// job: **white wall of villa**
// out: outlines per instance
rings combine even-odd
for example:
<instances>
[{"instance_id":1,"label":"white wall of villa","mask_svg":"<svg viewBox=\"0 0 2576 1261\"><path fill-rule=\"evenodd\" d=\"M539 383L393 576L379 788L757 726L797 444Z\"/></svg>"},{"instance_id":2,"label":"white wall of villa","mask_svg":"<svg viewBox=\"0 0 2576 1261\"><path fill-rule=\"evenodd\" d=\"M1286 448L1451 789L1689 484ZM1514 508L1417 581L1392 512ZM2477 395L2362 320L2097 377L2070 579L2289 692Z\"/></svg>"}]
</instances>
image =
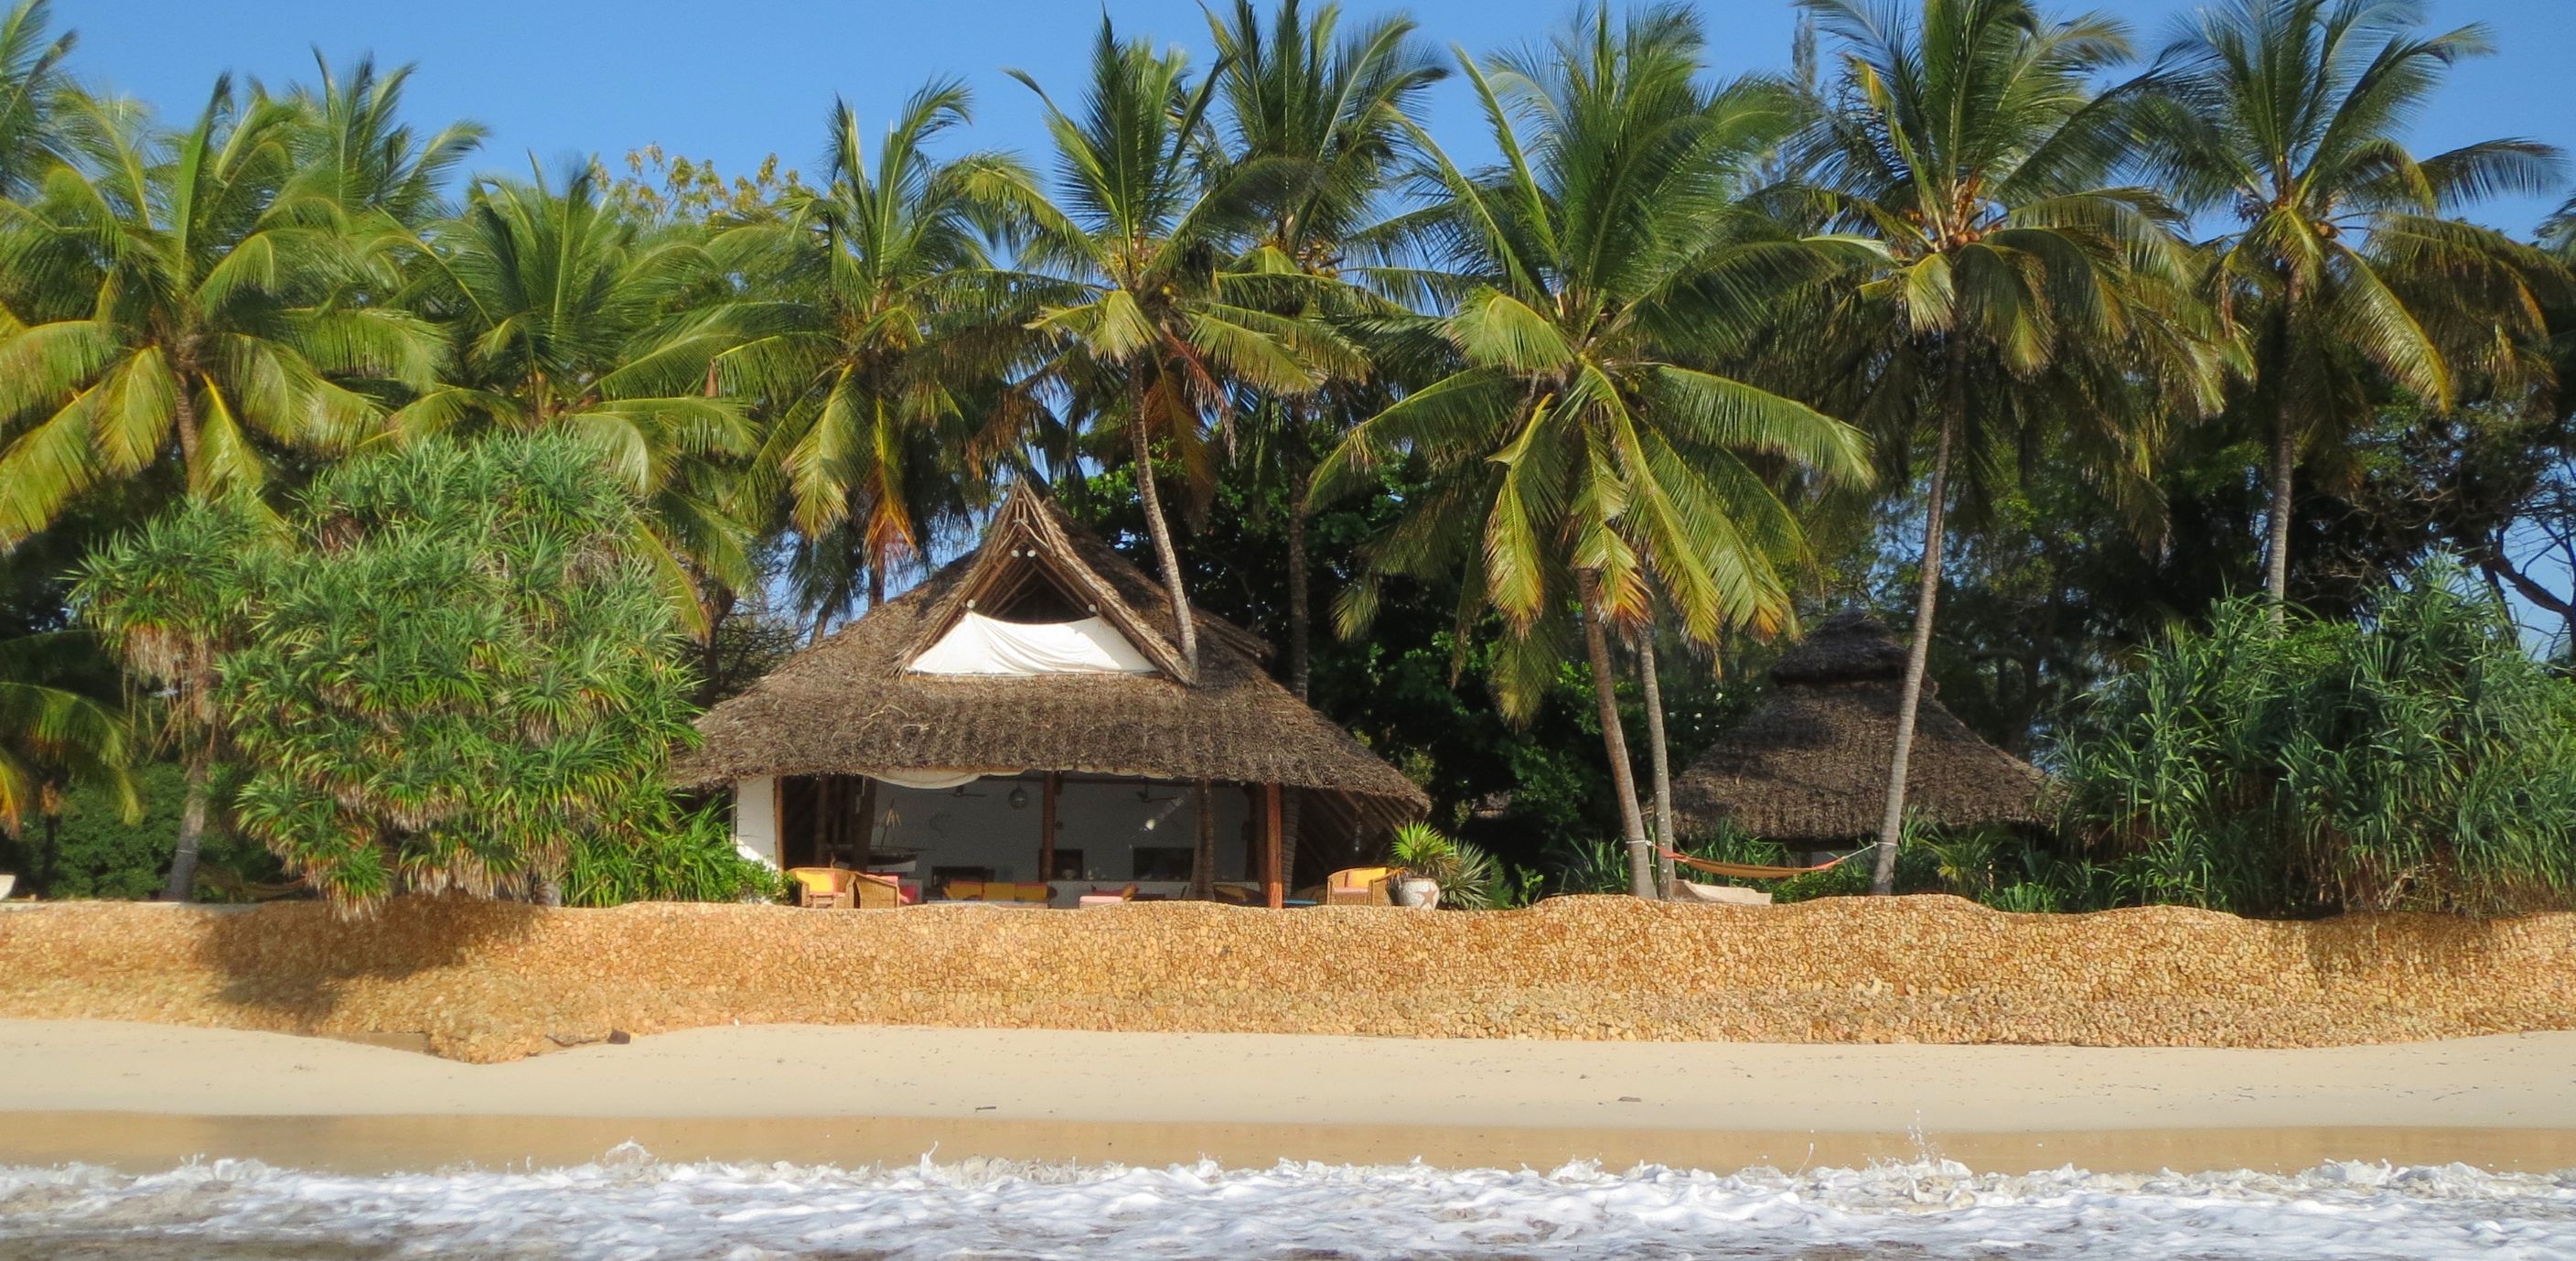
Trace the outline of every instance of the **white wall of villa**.
<instances>
[{"instance_id":1,"label":"white wall of villa","mask_svg":"<svg viewBox=\"0 0 2576 1261\"><path fill-rule=\"evenodd\" d=\"M733 813L734 838L738 852L775 868L782 865L781 856L777 782L775 778L763 776L740 780L735 783L735 807Z\"/></svg>"}]
</instances>

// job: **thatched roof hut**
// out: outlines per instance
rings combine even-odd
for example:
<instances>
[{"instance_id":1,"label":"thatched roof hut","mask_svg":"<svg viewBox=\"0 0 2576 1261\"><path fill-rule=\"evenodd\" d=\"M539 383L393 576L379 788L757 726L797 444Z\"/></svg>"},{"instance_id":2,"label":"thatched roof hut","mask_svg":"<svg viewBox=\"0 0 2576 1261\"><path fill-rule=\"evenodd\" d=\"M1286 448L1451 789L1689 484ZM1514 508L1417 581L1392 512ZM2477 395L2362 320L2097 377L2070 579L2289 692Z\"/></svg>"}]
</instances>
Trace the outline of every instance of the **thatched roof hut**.
<instances>
[{"instance_id":1,"label":"thatched roof hut","mask_svg":"<svg viewBox=\"0 0 2576 1261\"><path fill-rule=\"evenodd\" d=\"M1208 781L1297 791L1306 817L1372 830L1422 816L1429 800L1410 780L1273 680L1262 665L1272 649L1254 634L1196 609L1200 661L1192 672L1175 645L1173 610L1162 588L1104 542L1069 522L1044 492L1023 486L999 508L977 550L790 659L742 694L713 707L698 723L704 744L676 760L676 782L700 787L772 777L863 776L904 784L969 776L1081 775L1152 781ZM959 636L978 631L1006 640L1018 632L1058 632L1088 627L1073 649L1106 653L1098 669L928 673L925 653L955 651Z\"/></svg>"},{"instance_id":2,"label":"thatched roof hut","mask_svg":"<svg viewBox=\"0 0 2576 1261\"><path fill-rule=\"evenodd\" d=\"M1845 612L1827 620L1773 668L1774 691L1753 714L1706 752L1674 782L1675 809L1682 832L1714 827L1722 821L1795 848L1825 848L1875 837L1883 814L1906 652L1868 613ZM2031 823L2043 776L2035 767L1983 741L1938 702L1928 682L1918 713L1908 775L1908 809L1946 827Z\"/></svg>"}]
</instances>

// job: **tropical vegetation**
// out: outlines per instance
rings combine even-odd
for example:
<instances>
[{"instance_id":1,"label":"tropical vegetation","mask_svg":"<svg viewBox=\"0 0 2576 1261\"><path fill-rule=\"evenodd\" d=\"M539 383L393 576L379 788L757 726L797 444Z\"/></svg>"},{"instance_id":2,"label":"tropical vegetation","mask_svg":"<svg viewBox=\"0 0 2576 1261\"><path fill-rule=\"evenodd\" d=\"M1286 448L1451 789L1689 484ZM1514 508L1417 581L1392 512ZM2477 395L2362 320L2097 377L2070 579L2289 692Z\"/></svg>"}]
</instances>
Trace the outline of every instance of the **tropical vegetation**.
<instances>
[{"instance_id":1,"label":"tropical vegetation","mask_svg":"<svg viewBox=\"0 0 2576 1261\"><path fill-rule=\"evenodd\" d=\"M1210 5L1196 50L1102 20L1073 74L1012 73L1041 121L1030 152L992 144L966 80L925 82L885 117L830 101L810 172L769 159L735 173L649 145L547 168L486 151L481 123L417 117L413 67L357 60L278 87L221 76L167 112L104 91L47 0L17 0L0 19L0 864L50 893L215 898L318 893L355 912L402 891L451 889L581 903L762 893L718 816L675 799L660 769L696 711L955 556L1011 484L1039 480L1171 592L1282 644L1278 678L1425 786L1436 812L1396 856L1492 906L1548 891L1655 893L1660 849L1783 866L1771 839L1676 832L1673 774L1761 699L1765 669L1808 623L1855 604L1910 626L1899 733L1928 697L2059 778L2054 828L1946 835L1906 801L1907 736L1892 749L1877 853L1776 887L1784 897L1943 889L2022 911L2170 900L2270 915L2395 906L2486 912L2575 899L2576 684L2576 208L2536 225L2469 217L2566 184L2557 151L2512 135L2419 154L2412 124L2490 32L2432 29L2418 0L2203 0L2161 48L2115 17L2043 0L1793 0L1802 32L1778 71L1724 76L1692 6L1587 4L1537 43L1446 48L1395 8L1251 0Z\"/></svg>"}]
</instances>

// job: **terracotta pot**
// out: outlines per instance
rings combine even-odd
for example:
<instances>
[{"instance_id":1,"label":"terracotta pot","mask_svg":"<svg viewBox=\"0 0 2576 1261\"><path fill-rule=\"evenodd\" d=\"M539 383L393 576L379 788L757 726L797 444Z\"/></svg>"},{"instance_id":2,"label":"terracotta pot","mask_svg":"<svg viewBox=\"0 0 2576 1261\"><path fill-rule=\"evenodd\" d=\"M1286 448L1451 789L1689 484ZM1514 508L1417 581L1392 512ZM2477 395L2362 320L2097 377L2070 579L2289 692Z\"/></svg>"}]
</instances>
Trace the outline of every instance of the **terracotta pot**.
<instances>
[{"instance_id":1,"label":"terracotta pot","mask_svg":"<svg viewBox=\"0 0 2576 1261\"><path fill-rule=\"evenodd\" d=\"M1409 877L1399 881L1393 891L1392 899L1397 906L1415 909L1435 909L1438 903L1440 890L1436 881L1427 878Z\"/></svg>"}]
</instances>

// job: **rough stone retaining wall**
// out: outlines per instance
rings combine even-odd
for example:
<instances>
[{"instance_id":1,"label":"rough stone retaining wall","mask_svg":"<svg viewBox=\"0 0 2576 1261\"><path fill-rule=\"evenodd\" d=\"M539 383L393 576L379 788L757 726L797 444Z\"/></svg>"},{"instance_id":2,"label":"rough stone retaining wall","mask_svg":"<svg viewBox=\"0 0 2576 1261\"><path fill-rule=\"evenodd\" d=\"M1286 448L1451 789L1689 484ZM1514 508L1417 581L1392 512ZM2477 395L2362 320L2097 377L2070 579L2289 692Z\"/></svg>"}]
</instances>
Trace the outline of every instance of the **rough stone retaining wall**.
<instances>
[{"instance_id":1,"label":"rough stone retaining wall","mask_svg":"<svg viewBox=\"0 0 2576 1261\"><path fill-rule=\"evenodd\" d=\"M1450 1037L2302 1047L2576 1028L2576 914L2496 921L2396 915L2285 924L2165 907L2070 916L2004 915L1955 898L1834 899L1770 908L1659 905L1607 897L1556 899L1522 912L1458 913L1343 907L1276 912L1173 902L1060 912L952 905L863 912L670 903L584 911L434 899L399 899L377 920L343 923L318 904L276 904L250 912L91 902L0 912L0 1017L139 1020L364 1037L409 1036L441 1055L487 1063L603 1036L729 1023L815 1022Z\"/></svg>"}]
</instances>

